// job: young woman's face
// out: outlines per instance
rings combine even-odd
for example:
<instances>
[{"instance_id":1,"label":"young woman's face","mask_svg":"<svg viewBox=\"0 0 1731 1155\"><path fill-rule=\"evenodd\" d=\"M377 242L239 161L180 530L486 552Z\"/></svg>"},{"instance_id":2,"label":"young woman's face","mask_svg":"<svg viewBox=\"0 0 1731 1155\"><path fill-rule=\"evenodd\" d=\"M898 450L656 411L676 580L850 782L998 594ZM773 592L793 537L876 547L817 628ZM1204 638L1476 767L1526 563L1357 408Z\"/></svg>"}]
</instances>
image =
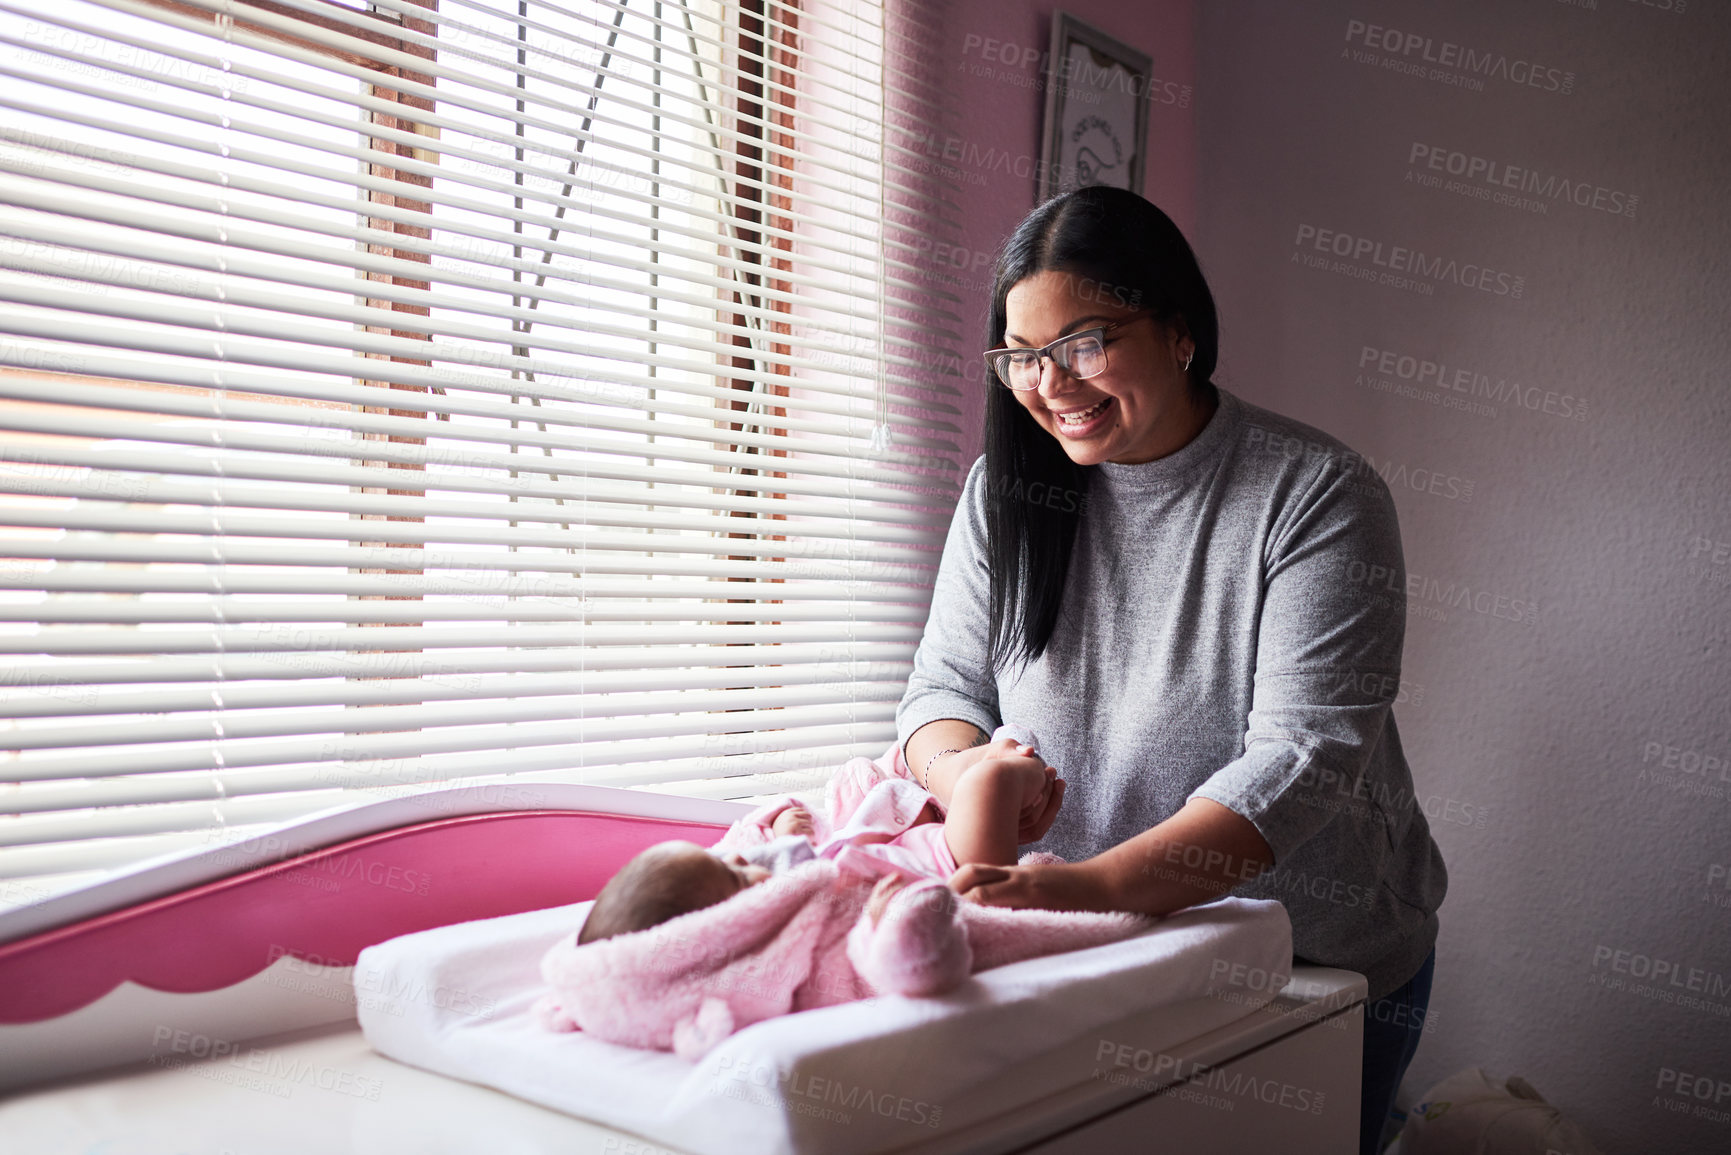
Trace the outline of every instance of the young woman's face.
<instances>
[{"instance_id":1,"label":"young woman's face","mask_svg":"<svg viewBox=\"0 0 1731 1155\"><path fill-rule=\"evenodd\" d=\"M1103 463L1137 464L1166 456L1187 444L1205 425L1212 411L1193 400L1183 366L1194 346L1180 328L1163 324L1142 310L1125 306L1095 281L1065 272L1045 271L1016 282L1006 297L1006 347L1041 347L1073 332L1124 322L1105 334L1106 371L1085 379L1075 379L1046 358L1038 389L1013 391L1016 398L1079 466Z\"/></svg>"}]
</instances>

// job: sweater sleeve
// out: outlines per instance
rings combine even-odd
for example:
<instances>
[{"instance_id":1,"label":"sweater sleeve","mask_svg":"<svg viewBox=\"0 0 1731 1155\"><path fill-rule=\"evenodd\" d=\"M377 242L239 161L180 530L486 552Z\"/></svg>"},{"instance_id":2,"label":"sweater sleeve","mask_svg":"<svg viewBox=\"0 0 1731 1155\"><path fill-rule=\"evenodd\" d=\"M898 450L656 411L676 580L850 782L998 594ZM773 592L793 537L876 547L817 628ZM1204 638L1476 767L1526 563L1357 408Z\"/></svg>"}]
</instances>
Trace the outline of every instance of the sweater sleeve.
<instances>
[{"instance_id":1,"label":"sweater sleeve","mask_svg":"<svg viewBox=\"0 0 1731 1155\"><path fill-rule=\"evenodd\" d=\"M1189 796L1213 799L1254 823L1280 862L1329 823L1344 795L1365 800L1374 788L1372 761L1399 688L1406 613L1406 579L1393 497L1375 473L1348 469L1335 460L1327 462L1272 524L1265 552L1252 699L1241 755L1217 771Z\"/></svg>"},{"instance_id":2,"label":"sweater sleeve","mask_svg":"<svg viewBox=\"0 0 1731 1155\"><path fill-rule=\"evenodd\" d=\"M957 719L972 723L989 735L999 724L997 685L989 654L989 574L985 552L984 491L984 458L976 461L965 483L948 534L935 581L930 612L914 661L913 671L897 712L898 743L902 745L922 726L939 719Z\"/></svg>"}]
</instances>

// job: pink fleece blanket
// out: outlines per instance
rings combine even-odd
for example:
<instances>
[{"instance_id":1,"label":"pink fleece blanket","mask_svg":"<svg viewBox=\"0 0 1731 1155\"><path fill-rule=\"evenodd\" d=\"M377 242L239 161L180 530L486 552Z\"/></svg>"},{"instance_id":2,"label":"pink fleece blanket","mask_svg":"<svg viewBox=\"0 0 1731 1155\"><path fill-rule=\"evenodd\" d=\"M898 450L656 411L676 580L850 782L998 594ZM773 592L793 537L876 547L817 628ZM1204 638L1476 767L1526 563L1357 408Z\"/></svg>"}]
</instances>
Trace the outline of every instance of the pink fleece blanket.
<instances>
[{"instance_id":1,"label":"pink fleece blanket","mask_svg":"<svg viewBox=\"0 0 1731 1155\"><path fill-rule=\"evenodd\" d=\"M833 861L819 859L769 879L729 899L647 930L577 947L574 933L560 941L543 957L541 973L552 989L536 1011L544 1024L556 1030L582 1030L607 1041L699 1058L736 1031L766 1018L881 995L935 995L955 988L972 973L1031 958L1101 945L1140 933L1154 921L1138 915L1008 910L960 902L944 884L924 879L896 893L876 927L863 912L874 883L888 868L883 861L850 846Z\"/></svg>"},{"instance_id":2,"label":"pink fleece blanket","mask_svg":"<svg viewBox=\"0 0 1731 1155\"><path fill-rule=\"evenodd\" d=\"M583 1030L607 1041L699 1058L737 1030L768 1018L883 995L934 995L953 989L972 973L1024 960L1114 942L1147 929L1153 921L1139 916L1004 910L960 903L943 882L957 869L938 822L916 823L920 812L936 800L911 779L896 747L877 760L853 759L830 779L823 812L813 812L817 860L784 872L725 901L651 929L579 947L571 934L543 957L542 973L552 990L537 1006L537 1017L553 1030ZM715 849L733 850L774 840L772 821L795 800L786 797L758 809L733 825ZM863 912L876 880L894 872L918 880L896 894L876 924Z\"/></svg>"}]
</instances>

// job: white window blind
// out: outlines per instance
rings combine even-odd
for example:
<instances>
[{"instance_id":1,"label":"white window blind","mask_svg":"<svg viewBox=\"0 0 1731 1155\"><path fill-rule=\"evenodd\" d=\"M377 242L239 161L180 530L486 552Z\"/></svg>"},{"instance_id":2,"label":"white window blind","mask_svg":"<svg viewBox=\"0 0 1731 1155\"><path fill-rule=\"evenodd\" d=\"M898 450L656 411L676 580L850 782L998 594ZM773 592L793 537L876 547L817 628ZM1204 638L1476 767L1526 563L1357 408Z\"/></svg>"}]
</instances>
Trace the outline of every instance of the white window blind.
<instances>
[{"instance_id":1,"label":"white window blind","mask_svg":"<svg viewBox=\"0 0 1731 1155\"><path fill-rule=\"evenodd\" d=\"M458 782L546 780L752 796L773 776L883 750L917 639L957 479L957 322L952 299L921 277L920 251L953 226L954 204L900 140L928 109L918 18L844 0L275 0L0 0L0 752L0 874L22 896L157 852L243 834L344 801Z\"/></svg>"}]
</instances>

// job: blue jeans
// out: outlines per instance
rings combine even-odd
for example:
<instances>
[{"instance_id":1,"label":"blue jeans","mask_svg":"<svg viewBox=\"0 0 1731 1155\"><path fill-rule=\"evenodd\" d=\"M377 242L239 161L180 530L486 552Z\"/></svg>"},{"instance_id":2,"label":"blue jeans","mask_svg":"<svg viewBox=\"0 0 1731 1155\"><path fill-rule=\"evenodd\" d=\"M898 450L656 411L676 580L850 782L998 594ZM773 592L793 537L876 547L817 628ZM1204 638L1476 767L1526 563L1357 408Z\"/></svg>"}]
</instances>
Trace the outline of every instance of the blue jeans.
<instances>
[{"instance_id":1,"label":"blue jeans","mask_svg":"<svg viewBox=\"0 0 1731 1155\"><path fill-rule=\"evenodd\" d=\"M1385 997L1367 1005L1365 1010L1359 1155L1375 1155L1380 1149L1381 1132L1391 1113L1397 1089L1417 1049L1427 1012L1435 961L1434 947L1418 971L1405 985Z\"/></svg>"}]
</instances>

